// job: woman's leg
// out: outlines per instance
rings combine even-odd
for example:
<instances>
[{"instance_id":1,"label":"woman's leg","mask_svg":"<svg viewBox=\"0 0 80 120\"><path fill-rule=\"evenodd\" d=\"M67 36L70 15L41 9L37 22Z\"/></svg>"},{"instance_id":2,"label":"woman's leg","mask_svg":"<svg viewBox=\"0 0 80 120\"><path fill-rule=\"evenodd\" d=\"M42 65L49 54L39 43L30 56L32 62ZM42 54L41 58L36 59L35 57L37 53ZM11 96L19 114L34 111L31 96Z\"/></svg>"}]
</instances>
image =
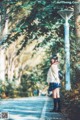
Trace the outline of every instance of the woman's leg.
<instances>
[{"instance_id":1,"label":"woman's leg","mask_svg":"<svg viewBox=\"0 0 80 120\"><path fill-rule=\"evenodd\" d=\"M56 94L56 90L55 88L52 92L53 97L54 109L53 108L52 112L56 112L57 108L57 101Z\"/></svg>"},{"instance_id":2,"label":"woman's leg","mask_svg":"<svg viewBox=\"0 0 80 120\"><path fill-rule=\"evenodd\" d=\"M60 98L60 88L56 88L56 98Z\"/></svg>"},{"instance_id":3,"label":"woman's leg","mask_svg":"<svg viewBox=\"0 0 80 120\"><path fill-rule=\"evenodd\" d=\"M61 111L61 107L60 98L60 88L57 88L56 91L57 103L57 112L60 112Z\"/></svg>"},{"instance_id":4,"label":"woman's leg","mask_svg":"<svg viewBox=\"0 0 80 120\"><path fill-rule=\"evenodd\" d=\"M56 94L56 90L55 88L52 92L53 98L57 98Z\"/></svg>"},{"instance_id":5,"label":"woman's leg","mask_svg":"<svg viewBox=\"0 0 80 120\"><path fill-rule=\"evenodd\" d=\"M60 100L60 88L57 88L53 90L52 93L53 97L52 95L53 99L54 105L54 109L50 112L57 112L55 111L60 112L61 111Z\"/></svg>"}]
</instances>

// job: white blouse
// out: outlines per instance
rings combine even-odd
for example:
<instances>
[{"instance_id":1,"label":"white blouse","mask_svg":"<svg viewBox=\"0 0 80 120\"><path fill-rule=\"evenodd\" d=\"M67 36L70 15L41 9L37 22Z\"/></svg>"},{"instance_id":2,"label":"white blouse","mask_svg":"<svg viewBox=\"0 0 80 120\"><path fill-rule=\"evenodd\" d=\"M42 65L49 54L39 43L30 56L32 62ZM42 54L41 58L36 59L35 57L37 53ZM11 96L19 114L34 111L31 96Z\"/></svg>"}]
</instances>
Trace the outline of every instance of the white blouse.
<instances>
[{"instance_id":1,"label":"white blouse","mask_svg":"<svg viewBox=\"0 0 80 120\"><path fill-rule=\"evenodd\" d=\"M59 69L58 68L58 64L54 63L56 64L52 64L48 71L47 76L47 82L50 83L60 83L59 75L58 74Z\"/></svg>"}]
</instances>

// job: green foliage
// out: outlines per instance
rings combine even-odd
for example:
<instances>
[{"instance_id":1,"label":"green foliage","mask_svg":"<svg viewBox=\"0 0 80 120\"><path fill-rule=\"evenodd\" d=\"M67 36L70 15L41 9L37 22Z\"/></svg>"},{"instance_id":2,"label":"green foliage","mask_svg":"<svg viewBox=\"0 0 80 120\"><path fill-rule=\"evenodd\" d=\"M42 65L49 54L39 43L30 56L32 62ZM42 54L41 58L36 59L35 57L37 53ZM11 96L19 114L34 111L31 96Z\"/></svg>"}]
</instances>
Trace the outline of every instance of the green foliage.
<instances>
[{"instance_id":1,"label":"green foliage","mask_svg":"<svg viewBox=\"0 0 80 120\"><path fill-rule=\"evenodd\" d=\"M45 58L43 59L42 63L37 66L35 66L35 70L34 71L34 66L31 71L29 69L30 74L28 77L27 74L22 74L21 79L21 83L18 89L20 97L21 96L27 96L32 95L32 91L33 91L38 81L47 83L46 82L46 79L47 71L49 67L50 63L50 56L51 58L52 54L59 53L61 57L60 66L61 64L61 68L65 73L65 69L64 64L65 66L64 60L65 56L64 45L64 26L63 28L64 21L60 16L58 13L58 10L70 7L72 7L71 5L59 4L57 3L61 1L59 0L18 0L20 1L16 0L15 1L11 1L7 4L6 5L6 9L9 9L8 15L9 17L9 29L10 33L7 38L4 44L8 44L7 48L8 47L16 41L16 45L18 40L19 42L20 37L24 36L24 38L18 43L16 51L16 56L19 57L20 57L22 51L23 53L25 52L24 48L26 48L29 44L36 40L38 44L36 44L31 54L33 58L37 52L38 49L39 51L39 48L43 48L46 54ZM70 31L71 53L71 74L73 77L74 69L75 69L76 51L75 39L74 32L74 19L73 17L71 21L69 21L71 26L70 27L71 30ZM11 94L13 94L9 91L12 90L13 91L16 89L12 87L12 84L9 84L9 86L7 86L7 90L9 88L10 90L8 90ZM28 71L26 67L25 66L25 71ZM40 40L40 37L44 37L43 39L41 38ZM33 83L33 87L31 86Z\"/></svg>"}]
</instances>

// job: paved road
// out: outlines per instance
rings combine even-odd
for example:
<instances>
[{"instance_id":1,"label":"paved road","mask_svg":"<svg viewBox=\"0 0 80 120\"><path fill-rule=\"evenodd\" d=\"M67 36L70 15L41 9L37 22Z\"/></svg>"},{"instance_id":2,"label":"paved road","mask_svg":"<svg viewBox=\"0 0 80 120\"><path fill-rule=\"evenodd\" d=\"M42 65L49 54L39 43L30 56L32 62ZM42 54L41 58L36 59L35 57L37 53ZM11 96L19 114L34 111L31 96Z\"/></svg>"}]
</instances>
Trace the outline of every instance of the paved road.
<instances>
[{"instance_id":1,"label":"paved road","mask_svg":"<svg viewBox=\"0 0 80 120\"><path fill-rule=\"evenodd\" d=\"M13 99L1 100L0 103L0 113L3 113L8 112L8 116L9 118L7 120L65 120L64 116L62 115L64 114L58 113L53 112L55 113L53 113L48 111L52 109L52 105L53 103L51 98L42 96L43 97L33 97L25 98L17 99ZM0 119L2 120L6 120L7 119Z\"/></svg>"}]
</instances>

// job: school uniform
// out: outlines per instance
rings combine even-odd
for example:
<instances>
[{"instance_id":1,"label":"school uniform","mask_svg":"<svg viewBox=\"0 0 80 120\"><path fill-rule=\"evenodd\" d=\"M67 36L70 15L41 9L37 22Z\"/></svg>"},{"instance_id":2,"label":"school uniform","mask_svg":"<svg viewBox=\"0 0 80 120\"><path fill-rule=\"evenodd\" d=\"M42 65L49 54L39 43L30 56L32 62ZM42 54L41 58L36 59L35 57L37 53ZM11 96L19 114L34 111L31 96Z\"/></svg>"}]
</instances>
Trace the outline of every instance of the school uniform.
<instances>
[{"instance_id":1,"label":"school uniform","mask_svg":"<svg viewBox=\"0 0 80 120\"><path fill-rule=\"evenodd\" d=\"M61 86L60 83L59 74L58 73L59 71L58 64L52 64L48 71L47 76L47 82L49 85L49 90L51 91Z\"/></svg>"},{"instance_id":2,"label":"school uniform","mask_svg":"<svg viewBox=\"0 0 80 120\"><path fill-rule=\"evenodd\" d=\"M59 72L58 63L53 63L55 64L52 64L48 71L47 76L47 82L49 85L49 89L47 90L52 91L56 89L56 88L60 88L61 86L59 77L59 73L57 72ZM60 111L60 98L53 98L54 104L54 110L53 108L52 112L59 111ZM57 109L57 105L58 103L58 107Z\"/></svg>"}]
</instances>

